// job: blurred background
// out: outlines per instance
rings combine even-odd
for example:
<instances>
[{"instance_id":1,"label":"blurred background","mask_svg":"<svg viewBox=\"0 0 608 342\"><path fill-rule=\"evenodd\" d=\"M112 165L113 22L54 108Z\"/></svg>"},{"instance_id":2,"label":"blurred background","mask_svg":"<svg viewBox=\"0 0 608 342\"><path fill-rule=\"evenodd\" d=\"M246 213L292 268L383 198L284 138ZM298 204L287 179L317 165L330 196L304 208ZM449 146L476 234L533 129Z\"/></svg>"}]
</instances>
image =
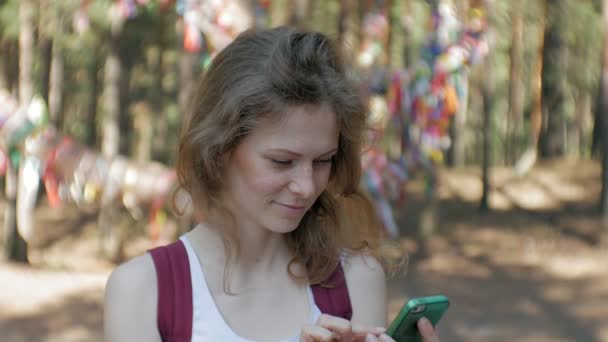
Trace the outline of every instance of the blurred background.
<instances>
[{"instance_id":1,"label":"blurred background","mask_svg":"<svg viewBox=\"0 0 608 342\"><path fill-rule=\"evenodd\" d=\"M102 341L103 287L114 266L155 246L168 243L193 226L186 199L178 191L175 202L186 214L176 215L170 205L177 185L173 167L181 117L188 109L191 90L214 56L243 29L289 25L325 32L339 42L353 78L370 107L369 141L364 152L362 185L373 199L386 232L385 237L407 249L410 262L389 279L389 318L393 318L407 298L442 293L451 298L451 307L439 326L442 341L608 341L608 42L608 0L325 0L0 0L0 215L2 219L0 270L0 334L2 341Z\"/></svg>"}]
</instances>

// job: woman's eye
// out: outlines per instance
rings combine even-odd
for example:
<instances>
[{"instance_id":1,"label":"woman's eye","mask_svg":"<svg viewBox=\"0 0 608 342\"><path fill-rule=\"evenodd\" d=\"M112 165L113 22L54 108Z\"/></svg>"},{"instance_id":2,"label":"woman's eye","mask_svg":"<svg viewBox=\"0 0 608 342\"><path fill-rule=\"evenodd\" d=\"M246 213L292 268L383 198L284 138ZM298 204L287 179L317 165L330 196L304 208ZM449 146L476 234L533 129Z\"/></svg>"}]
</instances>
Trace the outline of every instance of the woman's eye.
<instances>
[{"instance_id":1,"label":"woman's eye","mask_svg":"<svg viewBox=\"0 0 608 342\"><path fill-rule=\"evenodd\" d=\"M323 159L317 160L314 162L319 163L330 163L332 162L332 158L328 158L330 159Z\"/></svg>"},{"instance_id":2,"label":"woman's eye","mask_svg":"<svg viewBox=\"0 0 608 342\"><path fill-rule=\"evenodd\" d=\"M284 160L272 159L272 162L278 165L285 166L291 165L292 160Z\"/></svg>"}]
</instances>

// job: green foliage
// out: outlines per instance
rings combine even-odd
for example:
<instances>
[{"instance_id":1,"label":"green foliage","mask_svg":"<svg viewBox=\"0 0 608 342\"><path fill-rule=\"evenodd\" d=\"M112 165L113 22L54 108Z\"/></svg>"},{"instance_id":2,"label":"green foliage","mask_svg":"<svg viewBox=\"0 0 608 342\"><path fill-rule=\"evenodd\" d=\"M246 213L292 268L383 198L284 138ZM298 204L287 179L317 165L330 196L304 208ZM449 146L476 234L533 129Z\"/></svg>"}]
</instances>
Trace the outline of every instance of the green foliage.
<instances>
[{"instance_id":1,"label":"green foliage","mask_svg":"<svg viewBox=\"0 0 608 342\"><path fill-rule=\"evenodd\" d=\"M0 40L14 40L18 39L19 33L19 19L18 12L19 0L5 0L0 3Z\"/></svg>"}]
</instances>

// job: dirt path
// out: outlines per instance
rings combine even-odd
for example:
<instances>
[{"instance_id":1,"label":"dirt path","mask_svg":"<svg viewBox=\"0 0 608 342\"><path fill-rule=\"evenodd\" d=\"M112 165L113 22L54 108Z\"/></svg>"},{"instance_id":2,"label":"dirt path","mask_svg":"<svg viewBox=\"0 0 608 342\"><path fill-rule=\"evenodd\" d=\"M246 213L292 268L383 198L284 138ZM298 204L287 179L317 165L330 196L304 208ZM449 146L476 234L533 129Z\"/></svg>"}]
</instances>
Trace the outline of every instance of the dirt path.
<instances>
[{"instance_id":1,"label":"dirt path","mask_svg":"<svg viewBox=\"0 0 608 342\"><path fill-rule=\"evenodd\" d=\"M440 234L425 241L416 240L417 215L420 211L420 188L413 182L409 202L399 213L403 238L399 241L410 250L411 261L408 272L402 277L389 280L390 314L392 318L406 298L437 293L447 294L453 304L439 326L443 341L608 341L608 249L599 246L599 217L594 207L600 189L599 168L596 164L562 162L542 166L524 179L513 179L508 171L497 170L492 176L496 189L492 194L493 213L479 215L475 205L480 189L476 169L452 171L443 175L441 191ZM94 255L96 230L94 224L85 224L60 241L34 251L35 268L0 263L0 341L101 341L103 287L111 266L100 262ZM54 221L45 229L50 229L55 225L65 225L65 221ZM146 248L141 244L131 250Z\"/></svg>"}]
</instances>

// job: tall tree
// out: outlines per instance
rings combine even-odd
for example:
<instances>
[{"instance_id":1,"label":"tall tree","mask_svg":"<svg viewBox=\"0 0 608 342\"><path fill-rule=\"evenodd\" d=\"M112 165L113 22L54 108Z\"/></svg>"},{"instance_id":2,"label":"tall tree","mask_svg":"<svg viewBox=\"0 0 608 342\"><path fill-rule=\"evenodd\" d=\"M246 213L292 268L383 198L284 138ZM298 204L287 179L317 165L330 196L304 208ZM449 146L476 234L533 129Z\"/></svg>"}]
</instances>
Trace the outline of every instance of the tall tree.
<instances>
[{"instance_id":1,"label":"tall tree","mask_svg":"<svg viewBox=\"0 0 608 342\"><path fill-rule=\"evenodd\" d=\"M539 44L536 50L531 79L531 105L530 120L528 138L528 147L516 164L515 168L517 175L523 175L530 171L536 162L539 151L539 144L543 120L543 99L542 95L543 73L544 58L543 57L546 20L547 6L546 0L542 0L541 5L541 13L538 17Z\"/></svg>"},{"instance_id":2,"label":"tall tree","mask_svg":"<svg viewBox=\"0 0 608 342\"><path fill-rule=\"evenodd\" d=\"M276 26L285 25L289 23L292 18L293 11L290 5L290 0L275 0L270 2L270 23L272 27Z\"/></svg>"},{"instance_id":3,"label":"tall tree","mask_svg":"<svg viewBox=\"0 0 608 342\"><path fill-rule=\"evenodd\" d=\"M33 70L34 48L34 24L35 8L33 0L22 0L19 4L19 22L20 26L19 37L19 101L21 105L28 105L33 97ZM5 188L6 202L4 222L6 253L9 260L28 263L27 244L17 229L16 214L16 202L18 179L18 175L16 167L9 157L5 179L6 183Z\"/></svg>"},{"instance_id":4,"label":"tall tree","mask_svg":"<svg viewBox=\"0 0 608 342\"><path fill-rule=\"evenodd\" d=\"M87 125L86 144L93 149L98 147L97 116L98 99L99 85L100 84L98 74L100 69L101 59L99 47L95 46L86 67L87 71L87 77L89 83L85 118Z\"/></svg>"},{"instance_id":5,"label":"tall tree","mask_svg":"<svg viewBox=\"0 0 608 342\"><path fill-rule=\"evenodd\" d=\"M452 142L447 154L447 166L462 166L465 162L465 152L466 148L465 137L466 126L468 110L469 88L469 77L468 72L461 72L457 80L461 84L462 93L459 99L460 103L456 115L452 118L453 122L450 126L450 134ZM466 0L459 0L456 4L456 11L458 18L461 18L461 23L466 20L469 9L469 2Z\"/></svg>"},{"instance_id":6,"label":"tall tree","mask_svg":"<svg viewBox=\"0 0 608 342\"><path fill-rule=\"evenodd\" d=\"M521 74L522 69L523 35L523 0L513 0L512 5L512 13L511 17L512 25L510 55L509 94L509 114L506 121L507 125L506 130L506 142L505 151L507 164L512 165L515 161L516 156L519 152L518 147L518 141L517 137L523 129L523 109L524 101Z\"/></svg>"},{"instance_id":7,"label":"tall tree","mask_svg":"<svg viewBox=\"0 0 608 342\"><path fill-rule=\"evenodd\" d=\"M289 4L288 8L290 9L289 18L289 25L302 28L306 27L310 23L308 22L309 18L311 2L310 0L289 0Z\"/></svg>"},{"instance_id":8,"label":"tall tree","mask_svg":"<svg viewBox=\"0 0 608 342\"><path fill-rule=\"evenodd\" d=\"M111 17L108 44L108 51L104 67L103 100L104 108L102 132L102 154L109 159L113 159L118 155L121 143L120 120L122 116L121 91L123 84L124 70L123 61L120 55L120 40L123 32L124 20L119 14ZM100 231L100 254L110 260L119 260L122 247L120 233L113 223L116 213L114 199L103 195L98 220L98 224Z\"/></svg>"},{"instance_id":9,"label":"tall tree","mask_svg":"<svg viewBox=\"0 0 608 342\"><path fill-rule=\"evenodd\" d=\"M481 82L481 93L483 106L482 129L482 195L480 203L480 211L486 211L490 209L489 196L491 187L490 180L491 153L492 149L491 143L492 119L495 104L496 82L493 50L496 38L495 25L494 0L484 0L485 4L487 20L487 26L485 36L489 51L485 58L483 70L484 70Z\"/></svg>"},{"instance_id":10,"label":"tall tree","mask_svg":"<svg viewBox=\"0 0 608 342\"><path fill-rule=\"evenodd\" d=\"M119 120L121 116L121 102L120 98L121 82L124 70L120 56L120 40L123 28L124 21L120 15L116 15L111 19L108 46L108 52L104 67L104 77L103 100L104 106L103 131L102 152L106 157L111 158L117 155L119 151L120 139Z\"/></svg>"},{"instance_id":11,"label":"tall tree","mask_svg":"<svg viewBox=\"0 0 608 342\"><path fill-rule=\"evenodd\" d=\"M64 72L64 58L62 49L63 29L63 11L58 4L54 4L54 10L51 14L52 41L50 71L48 94L49 118L51 123L57 128L62 129L63 124Z\"/></svg>"},{"instance_id":12,"label":"tall tree","mask_svg":"<svg viewBox=\"0 0 608 342\"><path fill-rule=\"evenodd\" d=\"M599 105L597 109L599 115L603 117L602 154L603 152L602 171L601 211L602 213L604 232L604 238L608 239L608 154L608 70L608 0L603 0L602 19L603 36L602 59L602 68L599 95Z\"/></svg>"},{"instance_id":13,"label":"tall tree","mask_svg":"<svg viewBox=\"0 0 608 342\"><path fill-rule=\"evenodd\" d=\"M562 157L566 151L564 134L566 127L567 78L565 73L567 62L568 50L562 25L567 14L565 13L566 3L562 0L554 0L547 4L547 21L545 25L543 49L542 94L543 124L541 130L540 143L540 156L544 158Z\"/></svg>"}]
</instances>

